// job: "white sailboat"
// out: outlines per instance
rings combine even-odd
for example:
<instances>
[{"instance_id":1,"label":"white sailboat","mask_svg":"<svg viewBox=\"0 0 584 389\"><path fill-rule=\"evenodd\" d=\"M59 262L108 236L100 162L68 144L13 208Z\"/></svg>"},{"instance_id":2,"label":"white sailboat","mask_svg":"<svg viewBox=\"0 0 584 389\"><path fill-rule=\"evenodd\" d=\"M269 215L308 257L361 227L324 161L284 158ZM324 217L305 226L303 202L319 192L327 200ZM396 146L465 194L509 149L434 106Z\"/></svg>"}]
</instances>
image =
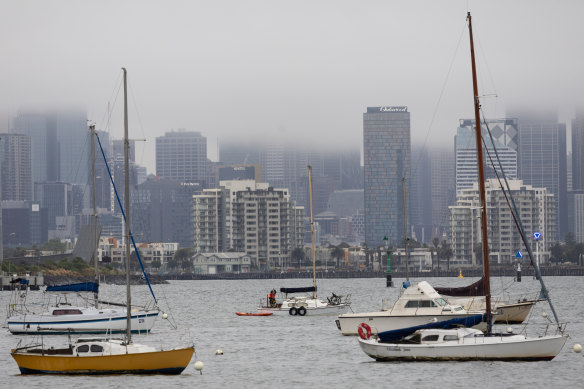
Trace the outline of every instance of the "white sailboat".
<instances>
[{"instance_id":1,"label":"white sailboat","mask_svg":"<svg viewBox=\"0 0 584 389\"><path fill-rule=\"evenodd\" d=\"M11 354L17 364L22 374L180 374L189 363L194 352L194 344L183 347L161 349L146 345L133 343L132 339L131 312L126 310L126 334L125 339L110 339L104 338L80 339L61 347L48 347L44 343L15 348L11 350ZM125 205L126 263L126 306L131 308L130 271L130 246L131 234L130 230L129 183L129 173L128 150L129 146L128 133L127 94L127 78L126 69L122 67L124 78L124 129L125 181Z\"/></svg>"},{"instance_id":2,"label":"white sailboat","mask_svg":"<svg viewBox=\"0 0 584 389\"><path fill-rule=\"evenodd\" d=\"M479 112L479 99L477 83L471 20L470 11L467 16L469 28L476 128L477 165L478 165L481 208L481 218L483 245L483 254L485 297L487 321L487 333L472 329L425 329L419 330L399 341L389 342L384 342L362 329L359 344L363 352L373 359L380 361L473 360L550 360L559 354L567 339L563 326L558 323L556 328L551 335L547 333L539 337L528 337L523 334L514 335L509 333L497 334L492 333L492 321L488 246L485 191L482 150L480 117Z\"/></svg>"},{"instance_id":3,"label":"white sailboat","mask_svg":"<svg viewBox=\"0 0 584 389\"><path fill-rule=\"evenodd\" d=\"M462 326L476 326L483 322L484 311L467 311L462 306L448 303L428 282L423 281L406 288L391 308L370 312L341 314L336 321L337 326L343 335L357 335L360 323L367 323L373 333L378 335L383 340L392 339L398 336L402 337L422 328L446 328Z\"/></svg>"},{"instance_id":4,"label":"white sailboat","mask_svg":"<svg viewBox=\"0 0 584 389\"><path fill-rule=\"evenodd\" d=\"M263 303L257 309L259 313L271 313L275 315L289 315L293 316L318 315L337 315L347 311L350 306L350 296L342 296L333 294L326 301L321 299L317 298L316 273L315 248L314 239L314 223L312 205L312 178L311 174L312 168L308 166L309 191L312 246L313 278L313 286L302 288L281 288L280 291L284 294L284 298L278 303L274 291L272 291L274 295L270 297ZM312 296L288 296L288 294L301 293L307 293L312 292Z\"/></svg>"},{"instance_id":5,"label":"white sailboat","mask_svg":"<svg viewBox=\"0 0 584 389\"><path fill-rule=\"evenodd\" d=\"M78 333L85 334L126 333L126 324L127 308L120 304L106 304L99 300L99 289L97 251L99 236L97 225L96 190L95 177L95 124L90 124L93 201L93 222L92 257L95 267L95 281L80 283L51 286L47 287L45 291L47 303L43 311L32 311L31 306L24 301L20 301L20 292L15 290L15 300L10 303L7 323L9 331L14 334L57 334ZM150 332L159 314L158 308L149 309L145 307L138 308L134 307L131 313L132 332L137 333Z\"/></svg>"}]
</instances>

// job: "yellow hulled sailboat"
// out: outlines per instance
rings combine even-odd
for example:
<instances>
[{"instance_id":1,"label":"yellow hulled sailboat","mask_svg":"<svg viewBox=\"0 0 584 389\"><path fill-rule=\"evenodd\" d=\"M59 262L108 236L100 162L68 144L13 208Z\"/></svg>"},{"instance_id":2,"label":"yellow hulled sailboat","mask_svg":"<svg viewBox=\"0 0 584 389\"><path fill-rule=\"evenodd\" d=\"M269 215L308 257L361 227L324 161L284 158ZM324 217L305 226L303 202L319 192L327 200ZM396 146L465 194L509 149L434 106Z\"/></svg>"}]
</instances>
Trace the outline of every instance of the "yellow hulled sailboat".
<instances>
[{"instance_id":1,"label":"yellow hulled sailboat","mask_svg":"<svg viewBox=\"0 0 584 389\"><path fill-rule=\"evenodd\" d=\"M22 374L180 374L188 365L194 352L194 345L164 350L147 345L133 343L131 336L131 315L130 268L129 264L130 252L130 243L133 239L130 232L129 205L129 172L128 151L129 145L128 134L127 85L127 70L123 68L124 96L124 147L125 171L125 205L126 265L127 326L125 339L89 338L80 338L60 348L48 347L42 344L29 345L24 347L17 347L11 350L11 354L17 364ZM91 128L92 150L95 133L93 124ZM125 212L120 202L120 208Z\"/></svg>"}]
</instances>

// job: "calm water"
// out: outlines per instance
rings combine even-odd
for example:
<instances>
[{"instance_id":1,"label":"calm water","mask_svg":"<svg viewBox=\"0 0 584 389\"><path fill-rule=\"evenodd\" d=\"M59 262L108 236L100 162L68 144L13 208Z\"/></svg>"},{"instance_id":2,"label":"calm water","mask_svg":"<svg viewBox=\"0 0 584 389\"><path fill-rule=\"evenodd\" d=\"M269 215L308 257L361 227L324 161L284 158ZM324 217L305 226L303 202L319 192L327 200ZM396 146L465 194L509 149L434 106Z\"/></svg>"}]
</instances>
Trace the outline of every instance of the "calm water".
<instances>
[{"instance_id":1,"label":"calm water","mask_svg":"<svg viewBox=\"0 0 584 389\"><path fill-rule=\"evenodd\" d=\"M408 388L444 388L477 386L503 388L532 387L581 387L584 355L573 353L572 346L576 343L584 344L584 305L583 301L584 277L551 277L545 279L561 321L569 323L567 328L570 337L560 355L550 362L491 362L381 363L368 358L361 350L355 337L343 337L336 327L333 316L277 317L237 317L235 311L253 312L271 288L310 286L310 280L173 281L170 285L155 285L155 291L163 307L167 307L179 328L174 332L167 321L159 320L150 336L135 336L135 342L175 345L181 339L195 341L196 355L181 376L115 376L93 377L21 376L8 351L21 339L7 332L5 318L10 292L0 292L3 326L0 330L0 373L3 378L2 387L52 388L61 387L97 388L110 387L143 388L165 387L218 388L232 387L269 388L303 388L315 385L328 388L381 388L393 386ZM353 311L358 312L380 309L382 298L394 301L399 293L399 288L386 288L384 279L323 279L318 282L320 298L333 292L340 294L352 293ZM513 283L512 279L493 279L492 288L499 293L503 287L513 296L525 293L534 296L540 284L529 277L524 277L522 283ZM548 305L541 304L534 309L528 330L533 335L546 323L541 314L544 310L552 317ZM105 298L123 295L125 288L118 286L101 286ZM471 282L471 279L427 279L433 284L442 286ZM135 302L146 299L146 287L135 287ZM205 363L202 376L193 368L196 359ZM45 337L46 342L64 339L57 337ZM219 348L225 355L214 355ZM395 279L395 284L401 284L402 279Z\"/></svg>"}]
</instances>

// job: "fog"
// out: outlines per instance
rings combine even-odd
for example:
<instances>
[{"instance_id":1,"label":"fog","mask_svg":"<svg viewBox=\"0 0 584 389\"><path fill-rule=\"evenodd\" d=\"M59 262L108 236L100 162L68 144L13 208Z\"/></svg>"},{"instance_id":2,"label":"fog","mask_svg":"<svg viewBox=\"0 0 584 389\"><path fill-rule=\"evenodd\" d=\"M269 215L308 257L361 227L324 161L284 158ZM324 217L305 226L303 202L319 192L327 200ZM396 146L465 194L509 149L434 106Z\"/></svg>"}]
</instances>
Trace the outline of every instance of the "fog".
<instances>
[{"instance_id":1,"label":"fog","mask_svg":"<svg viewBox=\"0 0 584 389\"><path fill-rule=\"evenodd\" d=\"M467 10L472 13L482 105L487 118L503 117L508 106L558 108L561 120L568 122L577 106L584 106L584 56L579 39L584 36L584 1L485 1L389 1L276 1L272 0L178 1L47 1L1 1L0 44L2 59L0 66L0 132L10 126L9 120L21 110L45 107L83 107L99 129L108 130L113 137L122 138L121 67L128 69L131 138L147 140L138 144L137 161L154 171L154 139L173 129L200 131L208 140L208 156L217 159L217 140L228 138L300 140L322 147L354 146L362 144L362 115L367 106L406 105L411 113L412 138L416 143L451 145L459 118L473 117L468 34L465 24Z\"/></svg>"}]
</instances>

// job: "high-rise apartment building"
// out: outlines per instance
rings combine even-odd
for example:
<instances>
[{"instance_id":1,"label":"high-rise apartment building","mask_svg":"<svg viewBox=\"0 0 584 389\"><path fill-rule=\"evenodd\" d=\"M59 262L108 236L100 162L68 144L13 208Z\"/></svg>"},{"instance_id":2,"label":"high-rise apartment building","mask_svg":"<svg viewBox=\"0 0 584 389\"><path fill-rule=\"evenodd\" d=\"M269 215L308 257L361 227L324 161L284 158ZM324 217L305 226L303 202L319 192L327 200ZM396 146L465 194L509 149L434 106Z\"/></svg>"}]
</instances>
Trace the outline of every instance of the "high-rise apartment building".
<instances>
[{"instance_id":1,"label":"high-rise apartment building","mask_svg":"<svg viewBox=\"0 0 584 389\"><path fill-rule=\"evenodd\" d=\"M540 232L540 238L536 243L532 243L532 251L540 263L548 262L550 255L549 250L554 239L556 227L554 196L544 188L538 188L525 184L520 180L510 180L509 184L514 201L518 206L524 230L529 242L533 242L532 233ZM489 243L489 256L492 264L507 264L515 261L517 252L528 253L517 228L506 198L497 179L488 179L485 186L486 195L488 235ZM483 252L477 248L482 242L480 216L480 204L478 182L471 189L463 189L457 196L456 206L450 206L451 246L453 253L451 264L471 264L476 265L483 262L479 259Z\"/></svg>"},{"instance_id":2,"label":"high-rise apartment building","mask_svg":"<svg viewBox=\"0 0 584 389\"><path fill-rule=\"evenodd\" d=\"M199 132L180 130L167 132L162 136L156 138L156 173L158 177L177 180L184 182L196 182L206 187L208 178L207 161L207 139Z\"/></svg>"},{"instance_id":3,"label":"high-rise apartment building","mask_svg":"<svg viewBox=\"0 0 584 389\"><path fill-rule=\"evenodd\" d=\"M363 114L364 154L364 184L365 206L365 241L369 248L384 246L384 236L390 245L403 245L405 235L404 228L404 214L402 181L405 177L406 193L409 193L410 175L410 114L405 106L385 106L383 107L367 107L367 112Z\"/></svg>"},{"instance_id":4,"label":"high-rise apartment building","mask_svg":"<svg viewBox=\"0 0 584 389\"><path fill-rule=\"evenodd\" d=\"M281 262L290 263L290 255L295 248L303 246L303 208L294 206L287 189L275 189L266 183L257 183L252 180L238 180L236 181L222 181L219 188L204 190L202 194L194 196L194 238L195 252L224 252L230 250L247 253L260 268L270 268Z\"/></svg>"},{"instance_id":5,"label":"high-rise apartment building","mask_svg":"<svg viewBox=\"0 0 584 389\"><path fill-rule=\"evenodd\" d=\"M33 196L32 191L31 150L31 140L29 136L18 134L5 133L0 135L0 172L2 193L0 198L4 200L32 200Z\"/></svg>"}]
</instances>

